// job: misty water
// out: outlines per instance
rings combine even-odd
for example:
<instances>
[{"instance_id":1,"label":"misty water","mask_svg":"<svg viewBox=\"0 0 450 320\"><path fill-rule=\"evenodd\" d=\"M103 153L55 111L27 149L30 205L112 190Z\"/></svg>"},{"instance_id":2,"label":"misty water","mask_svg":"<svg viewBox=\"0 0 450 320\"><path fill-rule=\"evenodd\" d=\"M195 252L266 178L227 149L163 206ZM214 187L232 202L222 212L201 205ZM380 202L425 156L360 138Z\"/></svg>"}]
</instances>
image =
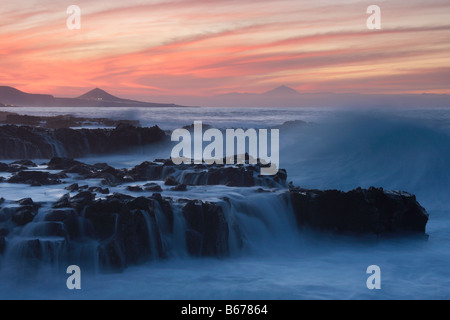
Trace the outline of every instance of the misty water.
<instances>
[{"instance_id":1,"label":"misty water","mask_svg":"<svg viewBox=\"0 0 450 320\"><path fill-rule=\"evenodd\" d=\"M225 195L234 201L230 212L239 222L245 235L244 249L231 251L230 257L218 259L196 259L188 257L182 247L184 241L175 239L173 255L167 260L151 261L143 265L129 267L121 274L102 274L90 271L82 272L82 291L69 291L66 287L66 275L60 265L51 267L17 277L17 266L5 260L0 261L0 298L155 299L396 299L446 299L450 298L450 157L450 110L442 109L349 110L323 109L274 109L160 108L130 110L118 109L86 109L70 110L46 108L13 108L13 112L35 115L73 114L78 116L141 120L142 125L158 125L168 131L190 124L196 120L221 128L268 128L281 125L287 121L300 120L306 122L280 127L280 166L287 169L289 182L307 188L350 190L359 187L381 187L392 190L402 190L414 193L431 216L427 226L428 240L405 238L378 239L373 236L359 238L299 231L296 227L292 209L275 198L267 197L250 190L220 186L191 188L188 193L164 192L166 196L218 201ZM115 167L131 167L146 160L170 157L171 145L159 145L110 156L91 156L80 160L88 163L105 162ZM60 187L25 188L19 185L0 184L0 196L12 201L31 196L35 201L56 200L63 193ZM379 265L382 273L382 290L371 291L366 288L366 268L371 265ZM125 186L120 186L116 191L124 192Z\"/></svg>"}]
</instances>

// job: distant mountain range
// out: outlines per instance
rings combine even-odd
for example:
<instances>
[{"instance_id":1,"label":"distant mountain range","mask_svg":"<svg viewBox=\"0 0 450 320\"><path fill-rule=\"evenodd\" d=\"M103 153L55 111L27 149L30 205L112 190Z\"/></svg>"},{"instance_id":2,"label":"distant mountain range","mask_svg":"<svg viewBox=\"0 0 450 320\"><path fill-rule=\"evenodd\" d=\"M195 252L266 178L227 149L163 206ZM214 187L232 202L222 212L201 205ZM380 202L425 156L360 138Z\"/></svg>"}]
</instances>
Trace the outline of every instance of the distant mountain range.
<instances>
[{"instance_id":1,"label":"distant mountain range","mask_svg":"<svg viewBox=\"0 0 450 320\"><path fill-rule=\"evenodd\" d=\"M119 98L99 88L94 89L76 98L58 98L51 95L31 94L23 92L11 87L0 86L0 104L16 106L26 106L36 107L40 106L57 107L160 107L186 106L225 107L269 107L273 108L282 107L354 107L358 108L371 107L404 107L421 108L426 107L443 108L450 107L450 95L442 94L369 94L347 93L331 93L327 92L317 93L302 93L285 85L260 93L241 93L235 92L204 97L188 96L170 96L171 100L179 104L166 104L168 97L162 96L154 96L155 102L151 103Z\"/></svg>"},{"instance_id":2,"label":"distant mountain range","mask_svg":"<svg viewBox=\"0 0 450 320\"><path fill-rule=\"evenodd\" d=\"M178 105L172 104L143 102L119 98L110 94L103 90L98 88L92 90L76 98L58 98L51 95L35 94L26 93L11 87L5 86L0 86L0 104L11 106L38 107L173 107Z\"/></svg>"},{"instance_id":3,"label":"distant mountain range","mask_svg":"<svg viewBox=\"0 0 450 320\"><path fill-rule=\"evenodd\" d=\"M190 98L184 99L185 103L200 105L205 105L215 107L269 107L273 108L282 107L346 107L355 108L374 107L378 108L387 107L415 107L419 108L428 107L433 107L437 108L446 107L450 107L450 95L442 94L371 94L319 92L317 93L303 93L284 85L262 93L231 93L216 95L209 97L194 99Z\"/></svg>"}]
</instances>

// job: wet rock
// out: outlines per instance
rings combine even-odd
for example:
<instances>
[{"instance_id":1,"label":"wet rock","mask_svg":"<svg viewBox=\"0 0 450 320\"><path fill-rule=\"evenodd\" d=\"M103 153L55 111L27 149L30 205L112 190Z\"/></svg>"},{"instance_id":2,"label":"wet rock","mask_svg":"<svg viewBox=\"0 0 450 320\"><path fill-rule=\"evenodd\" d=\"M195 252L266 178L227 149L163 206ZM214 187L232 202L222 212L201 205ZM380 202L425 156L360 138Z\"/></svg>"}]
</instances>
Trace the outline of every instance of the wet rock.
<instances>
[{"instance_id":1,"label":"wet rock","mask_svg":"<svg viewBox=\"0 0 450 320\"><path fill-rule=\"evenodd\" d=\"M179 184L173 176L171 176L167 177L164 181L164 184L167 186L177 186Z\"/></svg>"},{"instance_id":2,"label":"wet rock","mask_svg":"<svg viewBox=\"0 0 450 320\"><path fill-rule=\"evenodd\" d=\"M96 187L93 189L93 193L94 192L102 194L109 194L110 192L111 191L107 188Z\"/></svg>"},{"instance_id":3,"label":"wet rock","mask_svg":"<svg viewBox=\"0 0 450 320\"><path fill-rule=\"evenodd\" d=\"M93 202L95 198L95 194L88 191L83 191L70 198L70 206L75 209L79 212L85 207Z\"/></svg>"},{"instance_id":4,"label":"wet rock","mask_svg":"<svg viewBox=\"0 0 450 320\"><path fill-rule=\"evenodd\" d=\"M179 191L184 192L182 191L187 191L187 186L184 184L180 184L170 190L175 191Z\"/></svg>"},{"instance_id":5,"label":"wet rock","mask_svg":"<svg viewBox=\"0 0 450 320\"><path fill-rule=\"evenodd\" d=\"M163 191L160 185L159 185L155 183L149 183L145 185L144 184L144 189L145 191L156 192L161 192Z\"/></svg>"},{"instance_id":6,"label":"wet rock","mask_svg":"<svg viewBox=\"0 0 450 320\"><path fill-rule=\"evenodd\" d=\"M154 229L154 234L149 234L146 219L152 219L153 213L149 211L151 200L143 198L133 199L129 206L127 204L128 199L119 197L111 197L105 200L97 200L86 208L85 213L85 217L91 221L95 234L101 242L100 257L100 261L103 268L107 270L120 271L128 264L142 262L149 259L153 250L150 246L150 237L154 237L157 251L153 253L159 256L163 256L162 241L157 228ZM143 207L146 211L139 210L138 207Z\"/></svg>"},{"instance_id":7,"label":"wet rock","mask_svg":"<svg viewBox=\"0 0 450 320\"><path fill-rule=\"evenodd\" d=\"M64 225L68 235L72 239L76 238L79 234L78 217L74 209L64 209L54 210L50 211L45 217L44 220L50 222L62 222Z\"/></svg>"},{"instance_id":8,"label":"wet rock","mask_svg":"<svg viewBox=\"0 0 450 320\"><path fill-rule=\"evenodd\" d=\"M0 150L0 159L38 159L59 157L78 158L93 153L102 154L115 152L137 146L142 146L161 141L167 139L167 134L157 126L146 128L136 127L129 124L120 123L115 129L71 129L67 128L47 129L37 127L6 125L0 127L0 143L3 147ZM64 169L68 169L67 165Z\"/></svg>"},{"instance_id":9,"label":"wet rock","mask_svg":"<svg viewBox=\"0 0 450 320\"><path fill-rule=\"evenodd\" d=\"M26 240L22 245L22 251L23 257L29 260L41 260L42 258L42 248L41 241L38 239L34 239L32 240Z\"/></svg>"},{"instance_id":10,"label":"wet rock","mask_svg":"<svg viewBox=\"0 0 450 320\"><path fill-rule=\"evenodd\" d=\"M19 161L15 161L10 164L13 165L22 166L27 167L37 167L37 165L33 162L30 160L17 160Z\"/></svg>"},{"instance_id":11,"label":"wet rock","mask_svg":"<svg viewBox=\"0 0 450 320\"><path fill-rule=\"evenodd\" d=\"M79 186L78 183L73 183L75 184L71 184L70 186L64 188L64 189L69 191L70 192L74 192L79 190Z\"/></svg>"},{"instance_id":12,"label":"wet rock","mask_svg":"<svg viewBox=\"0 0 450 320\"><path fill-rule=\"evenodd\" d=\"M62 172L69 173L74 173L85 176L90 174L95 170L92 166L84 164L77 164L65 170Z\"/></svg>"},{"instance_id":13,"label":"wet rock","mask_svg":"<svg viewBox=\"0 0 450 320\"><path fill-rule=\"evenodd\" d=\"M194 256L225 256L229 254L228 238L229 234L227 221L221 207L219 205L211 203L199 201L190 201L183 207L182 211L187 223L186 240L188 252Z\"/></svg>"},{"instance_id":14,"label":"wet rock","mask_svg":"<svg viewBox=\"0 0 450 320\"><path fill-rule=\"evenodd\" d=\"M91 175L88 177L85 178L101 178L102 180L102 184L112 187L114 187L121 184L123 182L122 178L106 172L102 172L98 173L94 174L96 175Z\"/></svg>"},{"instance_id":15,"label":"wet rock","mask_svg":"<svg viewBox=\"0 0 450 320\"><path fill-rule=\"evenodd\" d=\"M0 236L7 237L10 232L10 230L6 227L0 227Z\"/></svg>"},{"instance_id":16,"label":"wet rock","mask_svg":"<svg viewBox=\"0 0 450 320\"><path fill-rule=\"evenodd\" d=\"M40 207L40 205L33 202L34 201L30 198L25 198L23 199L17 201L17 202L20 206L21 207L11 209L13 210L13 212L11 218L11 219L15 224L19 226L23 226L29 223L33 220L37 213Z\"/></svg>"},{"instance_id":17,"label":"wet rock","mask_svg":"<svg viewBox=\"0 0 450 320\"><path fill-rule=\"evenodd\" d=\"M141 188L143 187L137 186L127 186L126 190L133 192L140 192L145 191Z\"/></svg>"},{"instance_id":18,"label":"wet rock","mask_svg":"<svg viewBox=\"0 0 450 320\"><path fill-rule=\"evenodd\" d=\"M128 175L134 179L134 181L138 181L159 180L163 180L163 169L164 169L162 165L151 162L146 161L128 171Z\"/></svg>"},{"instance_id":19,"label":"wet rock","mask_svg":"<svg viewBox=\"0 0 450 320\"><path fill-rule=\"evenodd\" d=\"M50 174L49 172L39 171L20 171L7 180L7 182L12 183L18 183L29 184L33 186L51 185L62 184L61 178L65 177L64 175L54 174Z\"/></svg>"},{"instance_id":20,"label":"wet rock","mask_svg":"<svg viewBox=\"0 0 450 320\"><path fill-rule=\"evenodd\" d=\"M9 167L10 169L9 165L4 163L0 162L0 172L9 172Z\"/></svg>"},{"instance_id":21,"label":"wet rock","mask_svg":"<svg viewBox=\"0 0 450 320\"><path fill-rule=\"evenodd\" d=\"M18 200L17 203L22 206L33 206L34 204L33 200L30 198L23 198L25 199Z\"/></svg>"},{"instance_id":22,"label":"wet rock","mask_svg":"<svg viewBox=\"0 0 450 320\"><path fill-rule=\"evenodd\" d=\"M65 194L57 201L53 204L53 208L67 208L71 206L70 199L70 194L68 193L66 194Z\"/></svg>"},{"instance_id":23,"label":"wet rock","mask_svg":"<svg viewBox=\"0 0 450 320\"><path fill-rule=\"evenodd\" d=\"M144 197L138 197L132 200L127 203L127 207L132 210L135 209L144 210L148 210L152 208L153 208L153 199Z\"/></svg>"},{"instance_id":24,"label":"wet rock","mask_svg":"<svg viewBox=\"0 0 450 320\"><path fill-rule=\"evenodd\" d=\"M0 236L0 255L4 255L3 254L6 248L6 240L4 236Z\"/></svg>"},{"instance_id":25,"label":"wet rock","mask_svg":"<svg viewBox=\"0 0 450 320\"><path fill-rule=\"evenodd\" d=\"M126 265L126 260L125 256L123 252L123 248L119 242L115 238L111 238L106 240L101 243L99 250L99 261L102 268L102 271L107 272L121 272L125 269Z\"/></svg>"},{"instance_id":26,"label":"wet rock","mask_svg":"<svg viewBox=\"0 0 450 320\"><path fill-rule=\"evenodd\" d=\"M260 166L244 165L235 166L215 165L176 165L170 160L157 159L155 162L145 162L129 170L128 174L136 181L146 181L150 180L161 181L165 181L165 185L172 186L176 186L180 184L191 185L224 185L236 187L264 186L269 187L286 187L287 172L281 168L275 176L264 176L260 175ZM174 178L174 174L178 171L185 171L178 178Z\"/></svg>"},{"instance_id":27,"label":"wet rock","mask_svg":"<svg viewBox=\"0 0 450 320\"><path fill-rule=\"evenodd\" d=\"M108 196L107 199L113 200L116 199L120 201L122 201L126 202L131 201L136 198L132 196L119 193L114 192L113 195Z\"/></svg>"},{"instance_id":28,"label":"wet rock","mask_svg":"<svg viewBox=\"0 0 450 320\"><path fill-rule=\"evenodd\" d=\"M95 167L97 169L102 170L107 168L108 167L110 166L106 163L97 163L92 166Z\"/></svg>"},{"instance_id":29,"label":"wet rock","mask_svg":"<svg viewBox=\"0 0 450 320\"><path fill-rule=\"evenodd\" d=\"M316 229L342 233L346 232L360 234L365 233L384 234L415 233L424 234L428 216L427 212L416 200L415 196L402 192L389 192L382 189L371 188L366 191L360 188L347 192L332 190L323 191L292 188L290 192L294 209L299 227L307 226Z\"/></svg>"},{"instance_id":30,"label":"wet rock","mask_svg":"<svg viewBox=\"0 0 450 320\"><path fill-rule=\"evenodd\" d=\"M118 215L125 212L126 208L125 204L121 201L117 199L109 199L105 200L98 200L86 206L85 211L85 218L91 221L94 231L97 237L102 240L105 240L111 237L115 234Z\"/></svg>"},{"instance_id":31,"label":"wet rock","mask_svg":"<svg viewBox=\"0 0 450 320\"><path fill-rule=\"evenodd\" d=\"M68 234L66 230L66 228L64 224L58 221L45 221L43 222L41 221L37 223L36 224L33 229L32 234L33 237L42 238L64 238L64 240L68 240Z\"/></svg>"},{"instance_id":32,"label":"wet rock","mask_svg":"<svg viewBox=\"0 0 450 320\"><path fill-rule=\"evenodd\" d=\"M36 214L32 208L28 207L20 207L13 213L12 217L12 221L18 225L19 226L23 226L31 222L34 218Z\"/></svg>"},{"instance_id":33,"label":"wet rock","mask_svg":"<svg viewBox=\"0 0 450 320\"><path fill-rule=\"evenodd\" d=\"M69 158L53 157L48 164L48 169L51 170L67 170L77 165L83 165L83 163L75 160L73 158Z\"/></svg>"}]
</instances>

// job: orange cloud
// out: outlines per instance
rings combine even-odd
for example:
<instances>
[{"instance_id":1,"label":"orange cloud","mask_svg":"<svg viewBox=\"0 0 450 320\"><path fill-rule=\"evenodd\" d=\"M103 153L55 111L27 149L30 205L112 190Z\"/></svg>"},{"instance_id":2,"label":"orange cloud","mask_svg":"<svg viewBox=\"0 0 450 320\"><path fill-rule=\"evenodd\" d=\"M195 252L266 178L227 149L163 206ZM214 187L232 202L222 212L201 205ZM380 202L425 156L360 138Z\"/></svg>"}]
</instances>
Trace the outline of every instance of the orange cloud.
<instances>
[{"instance_id":1,"label":"orange cloud","mask_svg":"<svg viewBox=\"0 0 450 320\"><path fill-rule=\"evenodd\" d=\"M367 92L450 92L441 81L448 79L443 72L449 64L449 24L443 13L450 9L449 1L436 1L431 5L424 1L391 1L382 5L383 30L371 31L364 26L367 16L365 12L366 2L343 1L329 6L325 0L316 2L293 0L271 1L190 0L147 2L133 0L129 2L109 1L78 1L82 11L82 30L69 31L65 26L66 7L44 0L41 7L35 8L30 5L20 6L12 1L7 0L0 30L0 84L15 86L23 90L63 95L76 95L91 87L103 87L127 95L136 94L149 100L155 95L197 95L238 91L260 91L286 83L299 89L312 91Z\"/></svg>"}]
</instances>

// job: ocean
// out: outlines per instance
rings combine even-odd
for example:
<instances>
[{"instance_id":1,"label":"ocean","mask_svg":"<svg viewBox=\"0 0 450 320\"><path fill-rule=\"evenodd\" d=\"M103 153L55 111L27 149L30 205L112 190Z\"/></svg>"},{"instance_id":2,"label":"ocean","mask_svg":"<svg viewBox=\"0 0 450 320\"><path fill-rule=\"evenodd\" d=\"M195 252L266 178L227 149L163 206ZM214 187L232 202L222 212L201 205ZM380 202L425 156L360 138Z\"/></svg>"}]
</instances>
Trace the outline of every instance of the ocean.
<instances>
[{"instance_id":1,"label":"ocean","mask_svg":"<svg viewBox=\"0 0 450 320\"><path fill-rule=\"evenodd\" d=\"M450 147L450 109L435 109L430 107L421 109L346 110L330 108L323 109L267 108L199 108L95 109L9 108L5 110L30 115L53 115L68 114L87 117L106 117L116 119L137 119L145 126L157 125L166 130L173 130L199 121L217 128L269 128L280 125L280 166L288 171L288 181L305 188L350 190L359 187L382 187L387 190L403 190L414 194L431 216L427 226L428 240L412 238L387 238L341 236L300 231L296 228L292 208L276 199L230 187L199 187L179 196L218 202L224 195L233 200L232 214L240 225L245 236L244 249L232 250L228 258L192 258L185 255L183 239L173 239L173 253L169 259L153 261L127 268L123 273L104 274L88 271L82 274L82 291L69 291L66 287L66 274L58 267L20 278L14 277L16 266L5 258L0 263L0 298L85 299L360 299L450 299ZM115 155L103 156L93 155L80 160L87 163L106 162L115 167L131 167L144 161L159 158L169 158L172 145L160 145ZM49 187L23 188L0 184L0 196L12 201L27 197L35 199L58 199L61 193ZM381 290L367 290L367 268L370 264L381 267ZM282 126L286 121L304 121Z\"/></svg>"}]
</instances>

